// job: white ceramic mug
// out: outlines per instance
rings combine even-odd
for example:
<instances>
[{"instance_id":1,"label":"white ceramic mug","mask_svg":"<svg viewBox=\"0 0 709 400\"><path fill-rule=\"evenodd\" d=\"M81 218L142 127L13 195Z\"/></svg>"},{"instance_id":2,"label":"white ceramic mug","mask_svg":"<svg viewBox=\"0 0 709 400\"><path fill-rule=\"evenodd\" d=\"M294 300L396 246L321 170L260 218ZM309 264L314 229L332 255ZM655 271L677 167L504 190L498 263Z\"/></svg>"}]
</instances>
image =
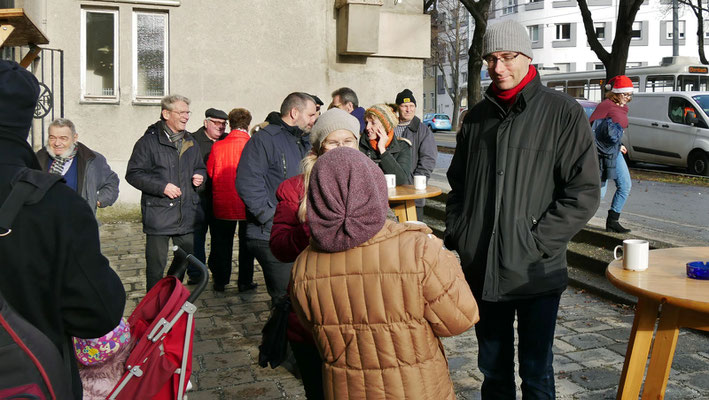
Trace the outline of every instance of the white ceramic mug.
<instances>
[{"instance_id":1,"label":"white ceramic mug","mask_svg":"<svg viewBox=\"0 0 709 400\"><path fill-rule=\"evenodd\" d=\"M623 241L623 245L616 246L614 250L614 259L619 260L622 258L617 255L619 249L622 250L623 269L634 271L643 271L648 268L649 246L648 240L628 239Z\"/></svg>"},{"instance_id":2,"label":"white ceramic mug","mask_svg":"<svg viewBox=\"0 0 709 400\"><path fill-rule=\"evenodd\" d=\"M415 190L425 190L427 186L427 180L426 176L422 175L415 175L414 178L414 186Z\"/></svg>"},{"instance_id":3,"label":"white ceramic mug","mask_svg":"<svg viewBox=\"0 0 709 400\"><path fill-rule=\"evenodd\" d=\"M386 184L387 182L387 188L391 189L396 187L396 175L394 174L385 174Z\"/></svg>"}]
</instances>

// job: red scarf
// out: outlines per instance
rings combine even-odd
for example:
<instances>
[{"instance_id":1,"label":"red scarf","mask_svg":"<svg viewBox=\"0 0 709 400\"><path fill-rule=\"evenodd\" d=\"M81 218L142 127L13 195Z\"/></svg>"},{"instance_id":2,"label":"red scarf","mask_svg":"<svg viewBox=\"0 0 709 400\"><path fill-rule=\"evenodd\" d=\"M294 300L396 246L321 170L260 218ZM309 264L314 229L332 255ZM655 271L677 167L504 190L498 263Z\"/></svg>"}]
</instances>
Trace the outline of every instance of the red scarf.
<instances>
[{"instance_id":1,"label":"red scarf","mask_svg":"<svg viewBox=\"0 0 709 400\"><path fill-rule=\"evenodd\" d=\"M527 74L517 86L511 89L506 90L502 90L497 87L493 82L492 87L492 91L495 96L496 97L508 106L510 106L515 102L517 94L530 82L537 76L537 72L535 67L530 64L529 69Z\"/></svg>"}]
</instances>

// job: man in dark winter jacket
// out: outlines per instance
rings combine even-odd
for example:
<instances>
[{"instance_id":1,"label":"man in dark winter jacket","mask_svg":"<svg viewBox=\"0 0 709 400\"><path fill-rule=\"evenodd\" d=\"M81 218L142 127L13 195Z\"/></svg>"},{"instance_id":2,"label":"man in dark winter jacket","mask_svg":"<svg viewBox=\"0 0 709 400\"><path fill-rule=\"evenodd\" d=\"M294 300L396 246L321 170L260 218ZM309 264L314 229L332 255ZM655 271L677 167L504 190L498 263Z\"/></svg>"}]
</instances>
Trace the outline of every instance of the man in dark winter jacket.
<instances>
[{"instance_id":1,"label":"man in dark winter jacket","mask_svg":"<svg viewBox=\"0 0 709 400\"><path fill-rule=\"evenodd\" d=\"M116 173L112 171L104 156L90 149L78 141L78 135L74 123L70 120L62 118L57 118L48 125L48 144L36 153L42 170L63 176L67 184L85 199L95 214L97 207L102 208L110 206L117 200L119 192L119 179Z\"/></svg>"},{"instance_id":2,"label":"man in dark winter jacket","mask_svg":"<svg viewBox=\"0 0 709 400\"><path fill-rule=\"evenodd\" d=\"M435 167L438 154L434 136L429 127L423 123L415 114L416 110L416 101L411 90L405 89L397 94L396 101L399 117L399 123L395 129L395 136L404 138L410 141L412 145L411 170L412 177L415 175L422 175L429 179ZM424 199L415 200L418 220L422 220L425 203Z\"/></svg>"},{"instance_id":3,"label":"man in dark winter jacket","mask_svg":"<svg viewBox=\"0 0 709 400\"><path fill-rule=\"evenodd\" d=\"M567 286L566 248L568 242L594 214L599 204L600 183L595 146L590 127L582 107L571 97L543 86L531 62L532 54L531 43L525 27L513 21L505 21L488 27L483 43L483 54L493 83L482 100L469 111L457 136L457 147L447 174L451 188L446 208L445 246L458 251L463 269L480 308L480 322L475 326L479 348L478 365L484 376L481 392L483 399L514 399L515 395L513 323L517 320L519 372L523 398L555 399L552 346L560 296Z\"/></svg>"},{"instance_id":4,"label":"man in dark winter jacket","mask_svg":"<svg viewBox=\"0 0 709 400\"><path fill-rule=\"evenodd\" d=\"M206 165L213 145L217 141L226 137L226 125L228 117L224 111L213 108L208 108L205 113L205 118L203 122L203 126L193 133L193 137L197 141L204 164ZM212 207L212 196L211 179L207 176L204 186L204 190L199 191L200 204L203 217L196 223L194 235L194 256L205 264L206 261L205 243L207 231L212 231L212 225L214 221L214 217ZM200 272L190 264L186 272L189 278L188 284L193 284L198 282Z\"/></svg>"},{"instance_id":5,"label":"man in dark winter jacket","mask_svg":"<svg viewBox=\"0 0 709 400\"><path fill-rule=\"evenodd\" d=\"M335 107L346 111L358 119L360 126L360 133L364 132L366 128L366 123L364 118L365 110L364 108L359 106L357 94L353 90L347 87L342 87L332 92L332 102L328 108L332 108Z\"/></svg>"},{"instance_id":6,"label":"man in dark winter jacket","mask_svg":"<svg viewBox=\"0 0 709 400\"><path fill-rule=\"evenodd\" d=\"M153 287L162 277L166 265L169 240L189 253L193 253L193 234L197 221L201 216L198 192L202 188L206 175L206 170L198 144L185 128L190 115L188 98L178 95L168 95L161 100L161 120L148 127L145 133L136 143L127 166L126 181L142 192L141 203L143 230L146 235L146 291Z\"/></svg>"},{"instance_id":7,"label":"man in dark winter jacket","mask_svg":"<svg viewBox=\"0 0 709 400\"><path fill-rule=\"evenodd\" d=\"M307 135L317 119L316 103L311 96L301 92L295 92L288 95L282 103L279 114L271 113L268 117L269 124L257 131L247 143L242 153L237 171L236 184L237 190L246 207L247 226L246 230L247 248L257 259L262 268L268 292L273 301L285 293L290 277L291 263L282 263L273 256L269 246L270 234L277 202L275 193L281 182L300 173L299 163L311 149Z\"/></svg>"},{"instance_id":8,"label":"man in dark winter jacket","mask_svg":"<svg viewBox=\"0 0 709 400\"><path fill-rule=\"evenodd\" d=\"M65 184L56 183L49 188L41 199L26 204L17 215L8 233L0 237L0 291L9 304L22 316L45 334L67 359L66 379L71 379L74 399L82 399L82 389L70 336L85 338L101 337L119 324L125 306L125 293L122 283L100 251L98 228L93 212L85 200ZM41 180L46 178L33 151L27 142L27 138L39 92L38 82L34 76L16 63L0 60L0 204L6 201L17 173L30 168L29 177Z\"/></svg>"}]
</instances>

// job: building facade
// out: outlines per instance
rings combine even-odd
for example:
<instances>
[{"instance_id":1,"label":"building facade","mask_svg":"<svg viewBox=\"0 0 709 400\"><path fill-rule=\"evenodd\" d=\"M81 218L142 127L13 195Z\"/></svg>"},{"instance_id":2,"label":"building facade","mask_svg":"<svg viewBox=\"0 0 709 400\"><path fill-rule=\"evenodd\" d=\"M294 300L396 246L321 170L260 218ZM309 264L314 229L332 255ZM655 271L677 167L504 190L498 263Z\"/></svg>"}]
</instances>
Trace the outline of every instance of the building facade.
<instances>
[{"instance_id":1,"label":"building facade","mask_svg":"<svg viewBox=\"0 0 709 400\"><path fill-rule=\"evenodd\" d=\"M167 94L178 93L190 98L192 115L187 127L189 131L196 131L203 123L205 109L213 107L228 111L236 107L249 108L258 124L271 111L279 109L281 101L289 92L302 91L317 95L327 103L333 90L343 86L351 87L356 91L363 106L381 102L392 102L398 92L408 86L417 96L422 93L422 60L430 55L430 17L423 13L421 0L384 1L380 0L269 0L257 1L235 0L3 0L5 7L23 8L50 40L49 47L63 52L63 115L76 123L80 141L106 156L110 165L122 177L119 202L138 203L140 194L124 181L125 169L135 142L160 115L160 98ZM37 123L33 132L32 144L37 148L43 144L46 131ZM54 101L58 110L60 96L55 92ZM39 75L39 65L28 67ZM20 49L14 57L22 57Z\"/></svg>"}]
</instances>

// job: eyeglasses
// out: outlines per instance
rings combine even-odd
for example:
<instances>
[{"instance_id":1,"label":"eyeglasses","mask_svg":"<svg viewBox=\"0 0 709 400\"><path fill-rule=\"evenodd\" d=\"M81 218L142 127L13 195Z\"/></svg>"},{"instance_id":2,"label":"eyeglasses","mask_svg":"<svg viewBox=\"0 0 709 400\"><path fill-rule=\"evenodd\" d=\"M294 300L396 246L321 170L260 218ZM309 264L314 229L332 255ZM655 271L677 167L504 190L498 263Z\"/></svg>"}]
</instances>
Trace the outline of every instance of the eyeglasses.
<instances>
[{"instance_id":1,"label":"eyeglasses","mask_svg":"<svg viewBox=\"0 0 709 400\"><path fill-rule=\"evenodd\" d=\"M348 138L340 141L330 140L326 140L322 142L322 147L329 150L338 147L346 146L347 147L355 147L358 141L354 138Z\"/></svg>"},{"instance_id":2,"label":"eyeglasses","mask_svg":"<svg viewBox=\"0 0 709 400\"><path fill-rule=\"evenodd\" d=\"M631 93L621 93L621 95L626 97L628 98L632 98L633 96L633 94Z\"/></svg>"},{"instance_id":3,"label":"eyeglasses","mask_svg":"<svg viewBox=\"0 0 709 400\"><path fill-rule=\"evenodd\" d=\"M206 118L215 125L219 127L225 127L226 125L226 121L218 121L210 118Z\"/></svg>"},{"instance_id":4,"label":"eyeglasses","mask_svg":"<svg viewBox=\"0 0 709 400\"><path fill-rule=\"evenodd\" d=\"M513 54L511 53L503 54L500 58L492 55L488 55L482 59L487 63L488 66L494 66L499 60L504 64L502 65L508 66L514 63L514 61L521 53L518 52Z\"/></svg>"},{"instance_id":5,"label":"eyeglasses","mask_svg":"<svg viewBox=\"0 0 709 400\"><path fill-rule=\"evenodd\" d=\"M182 111L170 110L170 112L176 113L180 115L181 116L185 116L189 117L191 115L191 111Z\"/></svg>"}]
</instances>

